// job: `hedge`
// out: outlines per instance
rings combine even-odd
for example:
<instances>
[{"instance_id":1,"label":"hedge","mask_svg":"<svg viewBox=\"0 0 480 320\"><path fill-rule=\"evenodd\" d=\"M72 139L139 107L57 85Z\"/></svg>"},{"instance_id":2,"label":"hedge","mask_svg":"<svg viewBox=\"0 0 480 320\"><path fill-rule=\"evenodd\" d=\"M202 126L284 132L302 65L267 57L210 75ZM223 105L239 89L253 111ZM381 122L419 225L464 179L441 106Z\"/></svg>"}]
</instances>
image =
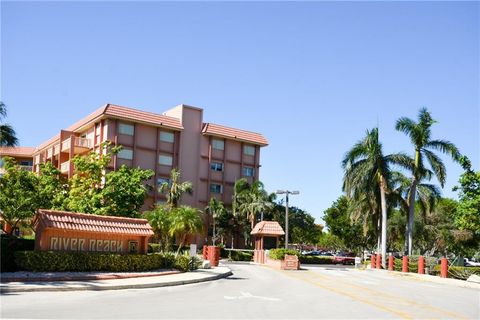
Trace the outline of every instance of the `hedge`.
<instances>
[{"instance_id":1,"label":"hedge","mask_svg":"<svg viewBox=\"0 0 480 320\"><path fill-rule=\"evenodd\" d=\"M96 271L125 272L131 272L146 271L158 269L167 269L174 268L184 272L190 269L189 265L190 259L186 256L180 256L176 257L171 253L158 253L145 255L137 254L130 254L126 255L109 253L59 252L34 251L20 251L15 253L15 261L21 270L41 272L56 272L71 271L75 272ZM199 266L197 262L192 267Z\"/></svg>"},{"instance_id":2,"label":"hedge","mask_svg":"<svg viewBox=\"0 0 480 320\"><path fill-rule=\"evenodd\" d=\"M333 264L333 257L331 256L306 256L303 255L299 256L300 263L305 264Z\"/></svg>"},{"instance_id":3,"label":"hedge","mask_svg":"<svg viewBox=\"0 0 480 320\"><path fill-rule=\"evenodd\" d=\"M18 270L18 268L15 262L14 255L16 251L24 251L29 250L33 251L34 249L35 241L32 239L25 239L6 236L2 236L1 239L1 272L10 272Z\"/></svg>"},{"instance_id":4,"label":"hedge","mask_svg":"<svg viewBox=\"0 0 480 320\"><path fill-rule=\"evenodd\" d=\"M252 261L253 259L253 252L249 251L233 250L226 250L225 248L221 247L220 254L221 258L227 258L232 261Z\"/></svg>"}]
</instances>

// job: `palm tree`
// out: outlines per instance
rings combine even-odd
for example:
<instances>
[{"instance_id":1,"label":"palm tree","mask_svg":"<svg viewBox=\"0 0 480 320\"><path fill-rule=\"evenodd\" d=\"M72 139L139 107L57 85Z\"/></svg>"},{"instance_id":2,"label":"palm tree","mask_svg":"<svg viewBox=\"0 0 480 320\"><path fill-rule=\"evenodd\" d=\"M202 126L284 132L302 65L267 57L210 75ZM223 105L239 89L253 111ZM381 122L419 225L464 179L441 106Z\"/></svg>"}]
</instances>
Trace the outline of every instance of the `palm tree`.
<instances>
[{"instance_id":1,"label":"palm tree","mask_svg":"<svg viewBox=\"0 0 480 320\"><path fill-rule=\"evenodd\" d=\"M391 201L395 203L404 214L408 217L409 209L409 192L410 194L412 180L407 178L404 174L394 171L392 174L392 191L390 195ZM417 185L416 190L416 203L424 219L428 213L434 211L437 201L441 198L441 194L436 185L419 182ZM407 247L408 233L409 229L407 220L405 231L405 247Z\"/></svg>"},{"instance_id":2,"label":"palm tree","mask_svg":"<svg viewBox=\"0 0 480 320\"><path fill-rule=\"evenodd\" d=\"M242 191L238 196L239 204L238 209L240 214L246 214L248 220L251 224L251 228L253 229L256 219L256 215L265 211L266 210L270 209L275 205L269 201L269 194L265 191L263 183L259 181L254 181L249 187L249 188Z\"/></svg>"},{"instance_id":3,"label":"palm tree","mask_svg":"<svg viewBox=\"0 0 480 320\"><path fill-rule=\"evenodd\" d=\"M408 197L409 199L409 211L407 229L408 236L407 239L407 251L408 255L412 255L413 224L415 207L416 191L418 185L422 179L430 180L433 175L437 178L443 188L446 178L446 168L442 161L432 150L438 151L451 156L453 160L458 161L460 154L456 146L451 142L444 140L431 140L431 126L436 122L431 116L425 107L419 110L418 119L418 123L406 117L399 118L396 123L396 130L404 133L409 136L411 142L415 149L413 166L411 170L412 176L410 189ZM426 163L430 165L431 170L427 168Z\"/></svg>"},{"instance_id":4,"label":"palm tree","mask_svg":"<svg viewBox=\"0 0 480 320\"><path fill-rule=\"evenodd\" d=\"M212 197L209 202L208 206L205 209L212 215L213 223L213 233L212 240L213 246L215 246L216 236L216 223L215 219L222 215L226 210L222 201L217 200L216 198Z\"/></svg>"},{"instance_id":5,"label":"palm tree","mask_svg":"<svg viewBox=\"0 0 480 320\"><path fill-rule=\"evenodd\" d=\"M165 205L160 205L155 207L152 211L148 211L144 213L146 219L148 220L154 231L159 237L160 245L162 251L169 251L170 240L171 238L170 231L172 223L172 217L170 207Z\"/></svg>"},{"instance_id":6,"label":"palm tree","mask_svg":"<svg viewBox=\"0 0 480 320\"><path fill-rule=\"evenodd\" d=\"M17 145L18 143L18 139L16 136L15 130L12 127L12 126L6 123L0 123L0 147L6 146L9 147L13 147ZM5 118L6 118L7 113L6 106L3 102L0 101L0 121Z\"/></svg>"},{"instance_id":7,"label":"palm tree","mask_svg":"<svg viewBox=\"0 0 480 320\"><path fill-rule=\"evenodd\" d=\"M385 269L386 263L387 213L386 193L388 192L388 185L391 173L389 166L392 164L398 164L404 166L408 166L409 160L407 156L403 154L395 154L383 156L382 145L379 141L379 137L378 128L374 128L370 131L367 130L365 138L357 143L346 154L342 162L342 166L345 171L343 189L354 202L365 201L372 209L378 204L377 191L380 196L380 203L381 213L381 242L382 265Z\"/></svg>"},{"instance_id":8,"label":"palm tree","mask_svg":"<svg viewBox=\"0 0 480 320\"><path fill-rule=\"evenodd\" d=\"M170 235L175 236L180 239L179 246L176 255L179 254L188 236L193 235L202 231L203 229L203 222L199 210L188 206L182 206L178 208L175 208L172 212L171 218Z\"/></svg>"},{"instance_id":9,"label":"palm tree","mask_svg":"<svg viewBox=\"0 0 480 320\"><path fill-rule=\"evenodd\" d=\"M179 202L181 198L184 193L193 194L193 187L192 183L188 181L184 182L180 182L180 171L176 169L172 169L170 176L170 181L161 183L159 187L159 192L167 192L167 204L172 208L177 208Z\"/></svg>"}]
</instances>

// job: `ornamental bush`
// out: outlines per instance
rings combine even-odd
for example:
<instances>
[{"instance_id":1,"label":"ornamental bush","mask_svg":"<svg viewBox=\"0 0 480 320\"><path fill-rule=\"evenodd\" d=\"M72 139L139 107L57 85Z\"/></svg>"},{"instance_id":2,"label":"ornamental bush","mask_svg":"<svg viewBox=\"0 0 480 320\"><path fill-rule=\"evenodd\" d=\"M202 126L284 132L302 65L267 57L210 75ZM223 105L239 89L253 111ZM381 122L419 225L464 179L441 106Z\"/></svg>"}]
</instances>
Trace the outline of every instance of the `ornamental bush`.
<instances>
[{"instance_id":1,"label":"ornamental bush","mask_svg":"<svg viewBox=\"0 0 480 320\"><path fill-rule=\"evenodd\" d=\"M296 250L281 248L279 249L275 249L269 250L269 258L276 260L283 260L286 254L287 255L294 255L299 256L300 254Z\"/></svg>"},{"instance_id":2,"label":"ornamental bush","mask_svg":"<svg viewBox=\"0 0 480 320\"><path fill-rule=\"evenodd\" d=\"M40 272L64 272L68 271L75 272L98 271L119 272L132 272L147 271L151 270L177 268L181 271L189 271L183 267L183 262L181 257L176 257L171 253L158 253L145 255L139 254L132 254L126 255L111 253L69 252L33 251L20 251L15 253L15 261L21 270Z\"/></svg>"}]
</instances>

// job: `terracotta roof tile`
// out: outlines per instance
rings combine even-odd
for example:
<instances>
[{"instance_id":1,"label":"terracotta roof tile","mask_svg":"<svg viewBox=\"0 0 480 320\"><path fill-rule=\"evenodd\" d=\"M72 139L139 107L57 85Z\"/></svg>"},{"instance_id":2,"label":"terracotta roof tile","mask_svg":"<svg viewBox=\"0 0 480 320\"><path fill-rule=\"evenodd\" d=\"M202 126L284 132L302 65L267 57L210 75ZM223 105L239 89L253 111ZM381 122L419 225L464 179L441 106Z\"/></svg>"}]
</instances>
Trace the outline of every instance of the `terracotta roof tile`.
<instances>
[{"instance_id":1,"label":"terracotta roof tile","mask_svg":"<svg viewBox=\"0 0 480 320\"><path fill-rule=\"evenodd\" d=\"M258 223L257 223L254 228L251 232L252 235L275 235L281 236L279 235L284 235L285 233L281 226L280 226L278 222L274 221L262 221Z\"/></svg>"},{"instance_id":2,"label":"terracotta roof tile","mask_svg":"<svg viewBox=\"0 0 480 320\"><path fill-rule=\"evenodd\" d=\"M254 144L261 145L259 146L264 146L268 145L267 139L262 135L258 133L237 129L211 123L205 123L201 132L205 135L217 136L230 139L248 142Z\"/></svg>"},{"instance_id":3,"label":"terracotta roof tile","mask_svg":"<svg viewBox=\"0 0 480 320\"><path fill-rule=\"evenodd\" d=\"M101 216L89 214L39 209L35 219L35 225L41 222L45 225L46 228L59 228L69 230L73 230L89 232L97 232L113 234L128 234L144 236L154 235L151 227L146 219L141 219L106 216ZM122 227L116 227L119 223Z\"/></svg>"},{"instance_id":4,"label":"terracotta roof tile","mask_svg":"<svg viewBox=\"0 0 480 320\"><path fill-rule=\"evenodd\" d=\"M35 148L33 147L0 147L0 155L22 157L22 156L27 157L32 157L35 150Z\"/></svg>"}]
</instances>

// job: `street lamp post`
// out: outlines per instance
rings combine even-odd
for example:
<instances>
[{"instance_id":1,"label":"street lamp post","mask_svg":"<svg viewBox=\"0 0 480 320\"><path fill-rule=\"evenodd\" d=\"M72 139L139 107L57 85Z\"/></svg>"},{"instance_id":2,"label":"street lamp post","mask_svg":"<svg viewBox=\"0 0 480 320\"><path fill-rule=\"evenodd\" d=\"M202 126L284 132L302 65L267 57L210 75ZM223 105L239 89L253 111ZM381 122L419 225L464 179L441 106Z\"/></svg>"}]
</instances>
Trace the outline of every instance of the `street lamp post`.
<instances>
[{"instance_id":1,"label":"street lamp post","mask_svg":"<svg viewBox=\"0 0 480 320\"><path fill-rule=\"evenodd\" d=\"M289 226L288 218L289 210L289 195L298 195L299 193L299 191L279 190L278 191L277 189L276 194L285 194L286 196L286 207L285 226L285 249L288 249L289 233L288 234Z\"/></svg>"}]
</instances>

